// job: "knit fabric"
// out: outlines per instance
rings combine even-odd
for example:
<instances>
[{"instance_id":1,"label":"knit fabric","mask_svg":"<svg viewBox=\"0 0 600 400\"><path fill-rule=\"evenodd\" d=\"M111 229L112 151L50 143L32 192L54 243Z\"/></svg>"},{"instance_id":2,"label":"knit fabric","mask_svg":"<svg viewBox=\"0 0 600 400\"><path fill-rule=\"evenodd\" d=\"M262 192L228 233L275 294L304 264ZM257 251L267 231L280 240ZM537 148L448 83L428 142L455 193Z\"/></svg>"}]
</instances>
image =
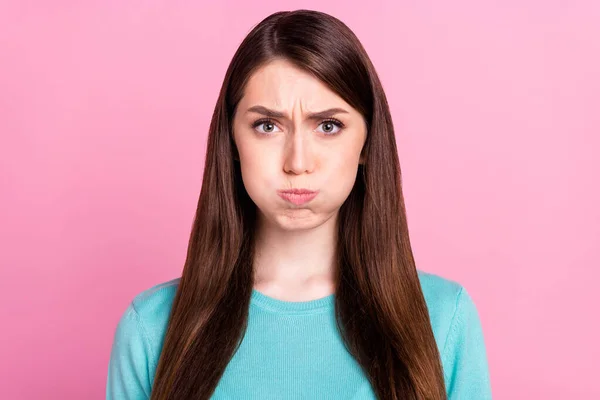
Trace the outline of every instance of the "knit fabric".
<instances>
[{"instance_id":1,"label":"knit fabric","mask_svg":"<svg viewBox=\"0 0 600 400\"><path fill-rule=\"evenodd\" d=\"M337 329L334 312L334 294L315 300L300 302L282 301L253 290L250 304L248 326L240 347L230 361L211 398L215 400L325 399L375 400L376 396L367 378L356 361L345 348ZM492 398L486 351L479 315L472 299L463 286L456 282L418 270L419 278L426 301L435 338L441 356L448 400L487 400ZM149 399L158 361L162 348L170 311L180 277L152 287L135 296L121 317L116 328L108 368L106 391L106 400L134 400Z\"/></svg>"}]
</instances>

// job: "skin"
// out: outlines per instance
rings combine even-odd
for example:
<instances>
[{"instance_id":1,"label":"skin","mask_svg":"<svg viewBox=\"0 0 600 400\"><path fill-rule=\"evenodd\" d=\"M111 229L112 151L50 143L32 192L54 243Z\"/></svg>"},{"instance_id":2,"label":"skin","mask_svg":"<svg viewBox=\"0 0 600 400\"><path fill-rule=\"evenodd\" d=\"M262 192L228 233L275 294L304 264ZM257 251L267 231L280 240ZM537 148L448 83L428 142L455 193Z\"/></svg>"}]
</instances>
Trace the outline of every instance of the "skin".
<instances>
[{"instance_id":1,"label":"skin","mask_svg":"<svg viewBox=\"0 0 600 400\"><path fill-rule=\"evenodd\" d=\"M270 62L255 72L249 80L233 119L233 136L238 152L244 186L259 211L256 248L254 289L277 299L288 301L306 301L324 297L334 292L334 263L339 209L347 198L355 182L358 165L364 162L360 155L367 135L366 123L362 115L316 78L285 60L279 59ZM312 201L296 206L278 196L277 189L303 188L320 191ZM339 120L345 126L340 128L326 119L313 120L307 118L309 113L320 112L332 108L340 108L348 112L332 114L332 118ZM254 123L269 116L248 109L258 105L284 113L285 117L274 117L254 127Z\"/></svg>"}]
</instances>

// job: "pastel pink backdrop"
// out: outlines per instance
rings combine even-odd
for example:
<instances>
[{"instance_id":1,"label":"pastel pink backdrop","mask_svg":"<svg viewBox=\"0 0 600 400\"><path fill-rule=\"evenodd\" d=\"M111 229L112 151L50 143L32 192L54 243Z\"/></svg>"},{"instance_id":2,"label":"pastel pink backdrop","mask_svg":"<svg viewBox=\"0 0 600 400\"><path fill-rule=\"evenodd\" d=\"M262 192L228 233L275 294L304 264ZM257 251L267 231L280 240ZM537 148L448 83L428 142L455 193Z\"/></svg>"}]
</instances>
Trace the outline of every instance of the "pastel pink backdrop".
<instances>
[{"instance_id":1,"label":"pastel pink backdrop","mask_svg":"<svg viewBox=\"0 0 600 400\"><path fill-rule=\"evenodd\" d=\"M223 75L235 49L254 24L274 11L309 7L331 13L349 24L364 44L378 70L388 96L396 129L413 247L419 268L461 282L475 298L485 331L494 399L600 399L597 377L600 355L598 318L600 265L600 176L600 3L593 1L434 1L370 1L363 4L323 0L299 2L262 1L260 7L240 1L202 2L133 1L127 2L3 2L0 6L0 195L1 284L0 399L103 399L108 360L116 324L131 298L141 291L180 274L201 181L208 125Z\"/></svg>"}]
</instances>

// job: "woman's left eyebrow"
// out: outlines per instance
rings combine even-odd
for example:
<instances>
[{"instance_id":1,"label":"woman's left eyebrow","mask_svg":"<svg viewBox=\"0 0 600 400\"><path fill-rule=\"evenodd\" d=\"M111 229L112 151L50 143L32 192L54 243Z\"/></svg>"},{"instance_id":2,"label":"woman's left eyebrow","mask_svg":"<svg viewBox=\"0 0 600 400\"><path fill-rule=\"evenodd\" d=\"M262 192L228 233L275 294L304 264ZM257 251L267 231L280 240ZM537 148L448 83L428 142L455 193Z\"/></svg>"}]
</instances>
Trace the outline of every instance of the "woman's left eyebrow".
<instances>
[{"instance_id":1,"label":"woman's left eyebrow","mask_svg":"<svg viewBox=\"0 0 600 400\"><path fill-rule=\"evenodd\" d=\"M275 110L270 109L266 107L259 105L251 107L245 113L253 112L261 114L272 118L291 119L283 112ZM317 112L309 113L306 118L310 120L319 120L323 119L328 118L336 114L344 113L348 114L347 110L340 108L331 108L329 109Z\"/></svg>"}]
</instances>

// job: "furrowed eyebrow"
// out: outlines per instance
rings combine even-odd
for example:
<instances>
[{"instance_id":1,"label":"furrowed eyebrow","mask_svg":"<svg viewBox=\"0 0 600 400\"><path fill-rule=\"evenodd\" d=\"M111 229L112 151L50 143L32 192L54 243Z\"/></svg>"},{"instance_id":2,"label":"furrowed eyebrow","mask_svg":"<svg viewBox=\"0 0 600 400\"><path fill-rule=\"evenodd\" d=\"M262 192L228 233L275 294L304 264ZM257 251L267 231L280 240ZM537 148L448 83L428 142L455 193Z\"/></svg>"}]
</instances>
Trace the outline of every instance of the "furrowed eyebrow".
<instances>
[{"instance_id":1,"label":"furrowed eyebrow","mask_svg":"<svg viewBox=\"0 0 600 400\"><path fill-rule=\"evenodd\" d=\"M275 118L289 119L285 113L279 111L273 110L263 106L258 105L249 108L246 113L253 112L265 115L265 116ZM343 113L348 114L348 111L341 108L330 108L330 109L308 114L307 119L314 120L319 120L327 118L339 113Z\"/></svg>"}]
</instances>

